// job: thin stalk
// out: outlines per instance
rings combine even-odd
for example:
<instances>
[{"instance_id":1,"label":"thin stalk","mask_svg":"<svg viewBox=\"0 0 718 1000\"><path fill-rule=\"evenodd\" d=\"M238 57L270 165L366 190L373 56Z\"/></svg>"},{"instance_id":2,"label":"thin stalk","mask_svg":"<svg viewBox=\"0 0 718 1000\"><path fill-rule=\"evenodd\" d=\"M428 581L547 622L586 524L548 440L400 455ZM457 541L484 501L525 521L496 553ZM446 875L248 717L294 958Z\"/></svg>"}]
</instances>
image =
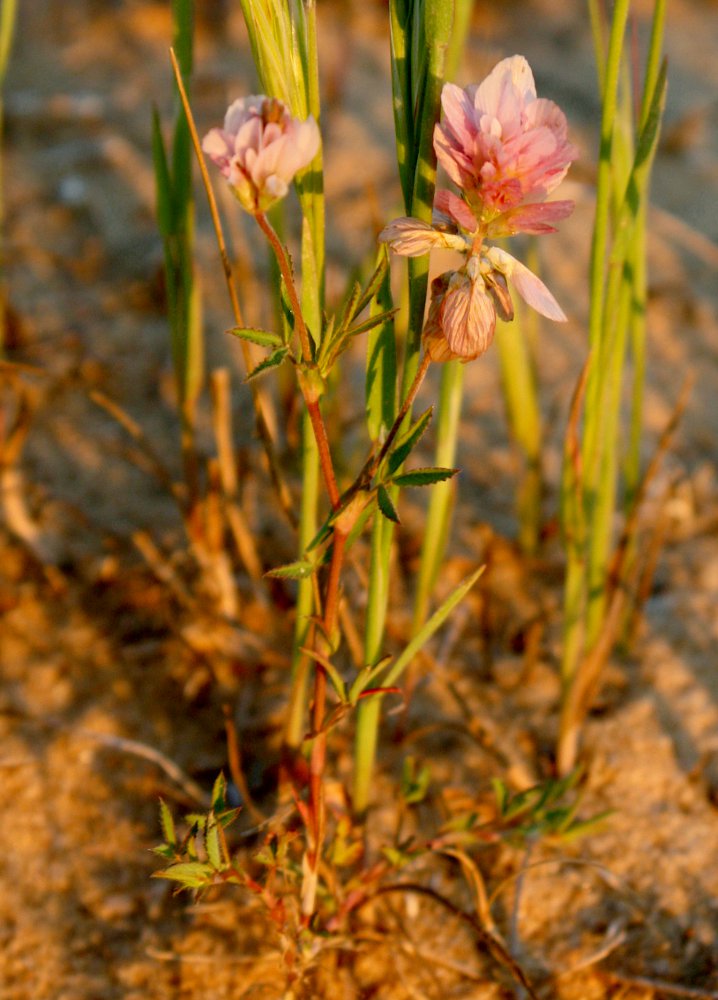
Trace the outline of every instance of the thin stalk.
<instances>
[{"instance_id":1,"label":"thin stalk","mask_svg":"<svg viewBox=\"0 0 718 1000\"><path fill-rule=\"evenodd\" d=\"M292 680L289 708L284 738L286 746L295 750L301 746L306 729L305 719L308 701L309 682L312 666L310 659L303 650L308 644L314 603L313 596L313 580L309 579L299 581L295 614L296 619L292 659ZM309 414L305 412L302 418L302 488L298 546L299 553L304 553L316 534L316 529L319 488L319 455Z\"/></svg>"},{"instance_id":2,"label":"thin stalk","mask_svg":"<svg viewBox=\"0 0 718 1000\"><path fill-rule=\"evenodd\" d=\"M314 908L318 869L325 833L325 810L323 777L325 772L327 736L324 724L326 709L326 672L319 662L315 665L312 713L312 724L313 738L310 761L309 814L311 818L310 845L307 855L309 872L305 876L302 906L305 917L311 916ZM337 629L340 591L340 582L348 533L336 527L333 534L332 556L325 594L322 627L317 630L317 651L331 656Z\"/></svg>"},{"instance_id":3,"label":"thin stalk","mask_svg":"<svg viewBox=\"0 0 718 1000\"><path fill-rule=\"evenodd\" d=\"M174 50L170 48L170 55L176 82L189 127L192 142L207 198L235 325L241 328L245 325L224 236L216 200L207 169L193 115ZM271 479L282 509L291 525L296 525L297 521L292 497L283 475L275 447L271 429L276 423L271 402L262 388L252 381L250 386L255 414L256 427L267 459ZM248 372L254 367L249 345L242 340L241 345L245 367Z\"/></svg>"},{"instance_id":4,"label":"thin stalk","mask_svg":"<svg viewBox=\"0 0 718 1000\"><path fill-rule=\"evenodd\" d=\"M303 363L306 369L314 371L309 333L305 321L293 277L291 266L285 249L266 216L263 212L257 212L254 217L273 249L286 289L295 324L295 330L298 336ZM319 461L327 492L333 509L337 509L341 503L329 447L328 437L319 404L319 391L314 380L309 378L307 374L300 372L298 380L312 425L319 454Z\"/></svg>"},{"instance_id":5,"label":"thin stalk","mask_svg":"<svg viewBox=\"0 0 718 1000\"><path fill-rule=\"evenodd\" d=\"M377 513L374 520L383 526L374 525L372 540L372 558L369 589L368 627L365 639L365 655L369 664L374 664L380 658L389 592L388 579L392 532L392 525ZM361 701L358 707L355 740L354 763L353 806L357 813L362 814L369 804L378 739L381 699L369 698ZM431 363L430 355L425 354L417 369L413 381L383 445L378 455L368 461L352 488L358 488L363 483L369 483L389 451L412 406Z\"/></svg>"},{"instance_id":6,"label":"thin stalk","mask_svg":"<svg viewBox=\"0 0 718 1000\"><path fill-rule=\"evenodd\" d=\"M470 0L448 3L444 0L390 0L391 62L393 103L399 175L407 214L431 222L436 176L436 161L433 145L433 131L440 112L440 95L448 60L454 69L469 19ZM421 342L428 285L428 258L408 260L409 297L407 337L405 341L400 393L405 403L374 468L378 466L410 412L413 399L428 367L427 357L420 363ZM379 656L388 599L388 588L383 585L388 576L393 526L388 523L374 529L370 570L370 601L367 618L371 639L365 646L370 664ZM378 736L380 701L370 699L360 702L357 721L354 780L354 808L361 813L368 804Z\"/></svg>"},{"instance_id":7,"label":"thin stalk","mask_svg":"<svg viewBox=\"0 0 718 1000\"><path fill-rule=\"evenodd\" d=\"M431 496L424 535L414 608L413 625L415 630L422 626L428 614L431 596L446 547L456 487L452 480L434 485ZM462 402L465 366L458 362L449 362L443 366L438 407L437 443L434 464L441 467L453 467L456 455Z\"/></svg>"},{"instance_id":8,"label":"thin stalk","mask_svg":"<svg viewBox=\"0 0 718 1000\"><path fill-rule=\"evenodd\" d=\"M414 627L419 627L425 619L439 567L448 543L456 485L450 482L436 484L433 489L426 523L414 609ZM460 364L450 363L443 367L438 411L437 449L434 463L438 466L453 466L455 459L463 394L464 370ZM472 0L454 0L453 20L449 24L448 43L441 57L442 82L444 73L450 79L456 74L469 26L473 4ZM444 20L438 34L444 38L447 24ZM426 288L417 287L417 297L426 295ZM410 270L410 281L417 280ZM423 274L418 279L423 280Z\"/></svg>"},{"instance_id":9,"label":"thin stalk","mask_svg":"<svg viewBox=\"0 0 718 1000\"><path fill-rule=\"evenodd\" d=\"M616 0L604 70L599 69L599 78L602 82L602 110L595 218L591 250L590 275L589 346L593 353L593 362L590 367L586 395L584 438L582 448L587 502L591 505L601 443L603 415L600 408L601 385L603 374L604 287L613 183L611 154L614 123L617 113L618 86L624 37L630 0ZM574 582L565 592L564 646L562 660L562 674L566 685L575 674L582 645L578 633L582 628L583 616L581 609L588 598L586 581L582 589L575 585L584 565L585 554L570 546L567 553L567 578Z\"/></svg>"}]
</instances>

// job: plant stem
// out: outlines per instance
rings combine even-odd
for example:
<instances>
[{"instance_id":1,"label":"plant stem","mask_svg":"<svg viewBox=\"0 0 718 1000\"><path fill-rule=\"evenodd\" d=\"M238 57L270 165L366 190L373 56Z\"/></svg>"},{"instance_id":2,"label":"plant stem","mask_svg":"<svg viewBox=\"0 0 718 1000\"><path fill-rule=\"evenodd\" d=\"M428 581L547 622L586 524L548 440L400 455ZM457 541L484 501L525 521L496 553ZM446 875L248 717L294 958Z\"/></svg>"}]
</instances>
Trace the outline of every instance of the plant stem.
<instances>
[{"instance_id":1,"label":"plant stem","mask_svg":"<svg viewBox=\"0 0 718 1000\"><path fill-rule=\"evenodd\" d=\"M312 426L319 453L320 466L331 505L335 511L340 505L340 497L333 466L326 429L319 403L319 390L314 379L310 378L308 372L316 373L309 334L304 318L287 252L264 212L257 212L254 217L267 238L274 253L287 293L299 341L305 372L300 371L298 379Z\"/></svg>"},{"instance_id":2,"label":"plant stem","mask_svg":"<svg viewBox=\"0 0 718 1000\"><path fill-rule=\"evenodd\" d=\"M432 592L439 567L445 551L450 523L452 503L456 488L452 481L436 484L432 490L424 536L414 609L413 625L415 630L421 627L426 619ZM460 362L449 362L443 366L438 410L439 416L436 440L435 465L445 467L454 466L463 393L464 367Z\"/></svg>"},{"instance_id":3,"label":"plant stem","mask_svg":"<svg viewBox=\"0 0 718 1000\"><path fill-rule=\"evenodd\" d=\"M325 769L327 736L324 727L326 700L326 672L318 661L315 665L312 713L312 731L313 739L310 762L309 813L311 821L309 849L307 853L309 872L303 892L302 907L305 917L310 917L314 910L318 867L323 844L325 827L325 811L323 778ZM321 629L316 630L316 651L331 655L335 642L334 638L337 628L340 591L340 581L346 546L347 532L336 526L333 536L332 556L325 594L324 611Z\"/></svg>"},{"instance_id":4,"label":"plant stem","mask_svg":"<svg viewBox=\"0 0 718 1000\"><path fill-rule=\"evenodd\" d=\"M227 250L216 200L202 152L200 141L175 52L170 48L170 57L176 82L189 127L192 142L207 198L235 324L239 327L245 326ZM297 521L291 494L282 474L275 448L272 427L276 424L270 401L258 385L251 382L250 386L255 414L256 428L267 458L271 479L282 509L291 525L296 527ZM253 366L249 345L243 341L241 347L246 370L250 372Z\"/></svg>"},{"instance_id":5,"label":"plant stem","mask_svg":"<svg viewBox=\"0 0 718 1000\"><path fill-rule=\"evenodd\" d=\"M392 525L383 519L374 526L372 537L372 567L367 624L368 630L365 639L365 653L368 663L375 663L380 657L388 593L388 570ZM354 760L353 806L357 813L362 814L368 806L377 746L381 704L381 698L369 698L361 701L358 708ZM413 381L383 445L377 456L367 462L351 491L369 482L387 454L417 395L431 362L430 356L425 354L416 372Z\"/></svg>"},{"instance_id":6,"label":"plant stem","mask_svg":"<svg viewBox=\"0 0 718 1000\"><path fill-rule=\"evenodd\" d=\"M284 282L295 323L295 329L298 335L303 362L309 366L312 361L311 343L294 281L291 265L288 256L284 247L264 212L257 211L254 217L268 240L276 258L278 266Z\"/></svg>"}]
</instances>

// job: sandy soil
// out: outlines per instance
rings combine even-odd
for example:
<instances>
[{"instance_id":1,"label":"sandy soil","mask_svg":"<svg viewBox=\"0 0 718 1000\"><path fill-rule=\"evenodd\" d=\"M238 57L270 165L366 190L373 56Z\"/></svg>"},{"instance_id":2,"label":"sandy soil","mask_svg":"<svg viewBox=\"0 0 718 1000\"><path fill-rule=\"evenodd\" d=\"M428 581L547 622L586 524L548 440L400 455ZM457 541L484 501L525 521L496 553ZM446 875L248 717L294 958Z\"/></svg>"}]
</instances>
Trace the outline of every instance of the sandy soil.
<instances>
[{"instance_id":1,"label":"sandy soil","mask_svg":"<svg viewBox=\"0 0 718 1000\"><path fill-rule=\"evenodd\" d=\"M147 452L91 396L99 390L124 408L175 479L180 473L168 343L163 313L150 151L150 100L168 116L172 101L166 50L172 33L164 3L28 0L22 8L6 103L6 254L13 341L0 380L0 428L18 424L26 434L5 488L12 500L0 522L0 817L0 997L4 1000L152 1000L283 996L284 975L271 930L245 894L210 895L196 907L154 879L158 795L179 811L192 806L192 790L138 750L162 753L207 793L227 758L222 707L228 705L241 735L245 769L257 803L272 809L289 633L286 593L258 594L239 571L239 627L222 626L200 592L174 500L148 468ZM599 830L572 846L493 847L478 857L496 921L541 996L573 1000L718 996L718 681L716 662L718 575L718 339L715 278L718 255L717 7L706 0L674 0L669 25L670 92L651 221L650 375L646 443L648 458L689 373L695 378L691 399L657 488L673 481L666 540L642 626L631 653L615 659L585 733L587 776L581 814L612 813ZM524 785L549 774L556 724L560 566L551 545L535 566L516 556L513 500L519 467L506 436L495 356L470 367L462 433L459 520L446 580L489 555L492 569L422 673L408 712L388 723L374 829L392 828L397 775L407 751L430 763L434 785L417 830L431 831L447 795L485 797L492 775ZM586 275L597 104L584 5L534 2L479 4L462 76L476 80L501 56L523 51L535 69L540 92L562 103L585 155L570 182L577 212L546 247L546 274L572 320L565 330L544 330L540 360L546 429L547 517L553 517L566 406L585 352ZM324 67L331 296L371 243L371 212L387 218L397 205L383 8L348 4L319 8ZM362 915L342 957L324 961L306 987L306 997L520 997L509 976L433 901L407 895ZM238 450L247 470L243 500L267 566L291 558L291 538L269 512L237 353L222 332L231 323L204 211L200 205L199 261L205 285L209 364L229 366L236 384ZM195 104L201 128L219 121L228 97L251 89L251 72L237 9L199 26ZM471 908L471 894L455 868L437 861L412 875ZM406 588L419 533L419 508L407 507L401 547ZM540 655L529 660L520 651L533 621L541 625ZM350 433L361 408L360 397L335 404ZM347 777L349 729L337 739L335 770ZM264 303L250 282L245 305L251 322L261 320ZM405 633L408 602L396 599L392 634ZM251 235L235 220L232 240L244 260ZM201 445L213 448L206 415Z\"/></svg>"}]
</instances>

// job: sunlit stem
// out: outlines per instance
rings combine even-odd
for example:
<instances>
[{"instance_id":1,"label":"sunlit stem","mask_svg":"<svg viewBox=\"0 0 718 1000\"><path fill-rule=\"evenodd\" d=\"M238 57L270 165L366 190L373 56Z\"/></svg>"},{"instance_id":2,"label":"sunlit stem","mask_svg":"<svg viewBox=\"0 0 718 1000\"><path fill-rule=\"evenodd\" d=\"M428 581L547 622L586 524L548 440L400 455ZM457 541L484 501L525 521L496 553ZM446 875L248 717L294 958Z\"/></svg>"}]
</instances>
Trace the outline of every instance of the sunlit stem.
<instances>
[{"instance_id":1,"label":"sunlit stem","mask_svg":"<svg viewBox=\"0 0 718 1000\"><path fill-rule=\"evenodd\" d=\"M313 369L312 354L309 334L304 317L286 250L263 212L257 212L254 217L272 247L287 293L294 320L295 328L300 344L302 360L307 369ZM339 493L330 452L327 432L319 404L319 393L311 379L303 377L300 370L299 384L307 408L319 454L319 462L331 505L335 510L339 505Z\"/></svg>"},{"instance_id":2,"label":"sunlit stem","mask_svg":"<svg viewBox=\"0 0 718 1000\"><path fill-rule=\"evenodd\" d=\"M367 663L373 664L380 659L389 590L389 571L392 525L377 513L375 517L380 524L375 524L372 537L372 572L370 578L369 600L367 620L369 626L365 640L365 651ZM354 768L353 806L356 812L362 814L369 805L378 737L381 703L381 699L369 698L360 702L357 715ZM412 383L381 450L366 466L358 482L369 481L388 453L413 404L431 363L429 355L425 354L417 368Z\"/></svg>"},{"instance_id":3,"label":"sunlit stem","mask_svg":"<svg viewBox=\"0 0 718 1000\"><path fill-rule=\"evenodd\" d=\"M598 16L594 17L594 27L602 102L602 111L595 215L590 266L589 346L594 353L594 362L590 367L585 404L585 421L582 448L586 508L580 513L589 520L596 501L596 478L599 468L603 414L600 408L601 385L603 376L604 287L609 240L609 228L613 191L612 144L614 125L617 113L618 86L625 29L630 4L629 0L617 0L614 9L605 64L600 61L604 50ZM584 612L589 600L587 573L589 574L587 555L572 542L567 549L567 585L565 591L565 613L562 670L564 689L570 684L576 671L585 642L584 625ZM575 524L564 524L564 534L575 539L579 535Z\"/></svg>"},{"instance_id":4,"label":"sunlit stem","mask_svg":"<svg viewBox=\"0 0 718 1000\"><path fill-rule=\"evenodd\" d=\"M432 490L424 535L415 601L413 622L415 631L423 624L427 617L432 593L447 544L456 487L452 480L435 484ZM462 403L465 366L456 360L443 365L441 379L436 440L435 464L440 467L452 467L455 462Z\"/></svg>"},{"instance_id":5,"label":"sunlit stem","mask_svg":"<svg viewBox=\"0 0 718 1000\"><path fill-rule=\"evenodd\" d=\"M285 732L285 744L295 750L300 747L306 731L306 720L309 686L312 664L307 654L302 651L307 644L313 605L313 581L309 578L299 581L296 608L296 620L292 659L292 680L289 709ZM302 489L298 547L300 554L304 554L316 532L317 511L319 488L319 456L309 415L305 413L302 418Z\"/></svg>"}]
</instances>

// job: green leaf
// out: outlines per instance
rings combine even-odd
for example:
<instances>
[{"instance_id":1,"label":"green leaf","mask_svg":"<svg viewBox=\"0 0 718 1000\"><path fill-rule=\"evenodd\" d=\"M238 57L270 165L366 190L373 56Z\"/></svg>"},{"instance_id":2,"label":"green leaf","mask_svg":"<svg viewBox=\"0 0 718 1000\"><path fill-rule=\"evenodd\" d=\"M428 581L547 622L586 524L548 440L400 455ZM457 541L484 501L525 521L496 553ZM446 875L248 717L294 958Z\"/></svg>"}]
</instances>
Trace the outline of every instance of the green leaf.
<instances>
[{"instance_id":1,"label":"green leaf","mask_svg":"<svg viewBox=\"0 0 718 1000\"><path fill-rule=\"evenodd\" d=\"M168 846L173 847L176 843L176 836L173 818L170 809L162 799L160 799L160 821L163 834L165 841Z\"/></svg>"},{"instance_id":2,"label":"green leaf","mask_svg":"<svg viewBox=\"0 0 718 1000\"><path fill-rule=\"evenodd\" d=\"M356 705L361 695L366 688L370 687L373 682L388 666L391 662L391 656L386 655L373 666L369 665L363 667L355 679L349 691L348 698L349 702L352 706Z\"/></svg>"},{"instance_id":3,"label":"green leaf","mask_svg":"<svg viewBox=\"0 0 718 1000\"><path fill-rule=\"evenodd\" d=\"M389 266L389 259L387 247L383 245L378 255L378 262L373 273L368 282L361 297L355 306L351 319L355 319L369 303L374 297L379 298L379 291L383 286L388 276Z\"/></svg>"},{"instance_id":4,"label":"green leaf","mask_svg":"<svg viewBox=\"0 0 718 1000\"><path fill-rule=\"evenodd\" d=\"M162 878L180 883L185 888L199 888L211 884L214 878L214 872L209 864L202 862L181 862L159 872L153 873L153 877Z\"/></svg>"},{"instance_id":5,"label":"green leaf","mask_svg":"<svg viewBox=\"0 0 718 1000\"><path fill-rule=\"evenodd\" d=\"M501 778L493 777L491 781L496 799L497 808L500 816L504 815L509 796L508 788Z\"/></svg>"},{"instance_id":6,"label":"green leaf","mask_svg":"<svg viewBox=\"0 0 718 1000\"><path fill-rule=\"evenodd\" d=\"M361 288L359 284L355 282L351 290L348 298L342 311L341 317L338 323L337 328L338 332L342 332L347 329L354 315L356 315L357 310L356 308L361 296Z\"/></svg>"},{"instance_id":7,"label":"green leaf","mask_svg":"<svg viewBox=\"0 0 718 1000\"><path fill-rule=\"evenodd\" d=\"M379 485L377 494L378 507L384 517L396 524L400 523L399 517L388 493L384 485Z\"/></svg>"},{"instance_id":8,"label":"green leaf","mask_svg":"<svg viewBox=\"0 0 718 1000\"><path fill-rule=\"evenodd\" d=\"M404 670L426 643L441 626L452 611L463 599L479 578L486 567L482 566L466 578L453 590L442 604L415 635L393 664L382 681L383 686L395 685Z\"/></svg>"},{"instance_id":9,"label":"green leaf","mask_svg":"<svg viewBox=\"0 0 718 1000\"><path fill-rule=\"evenodd\" d=\"M155 854L168 860L174 859L177 855L175 847L168 844L163 844L152 848L151 851Z\"/></svg>"},{"instance_id":10,"label":"green leaf","mask_svg":"<svg viewBox=\"0 0 718 1000\"><path fill-rule=\"evenodd\" d=\"M212 819L208 821L205 839L205 845L209 862L215 871L219 871L223 869L224 865L220 846L219 829L216 821Z\"/></svg>"},{"instance_id":11,"label":"green leaf","mask_svg":"<svg viewBox=\"0 0 718 1000\"><path fill-rule=\"evenodd\" d=\"M211 807L214 812L222 812L226 807L226 795L227 783L223 772L220 772L215 780L212 791L211 800Z\"/></svg>"},{"instance_id":12,"label":"green leaf","mask_svg":"<svg viewBox=\"0 0 718 1000\"><path fill-rule=\"evenodd\" d=\"M166 240L174 231L173 208L173 187L157 108L153 106L152 117L152 148L154 168L157 205L156 205L158 224L161 234Z\"/></svg>"},{"instance_id":13,"label":"green leaf","mask_svg":"<svg viewBox=\"0 0 718 1000\"><path fill-rule=\"evenodd\" d=\"M433 413L433 407L429 407L416 421L400 439L388 459L388 470L391 475L398 470L415 447L427 429L431 421Z\"/></svg>"},{"instance_id":14,"label":"green leaf","mask_svg":"<svg viewBox=\"0 0 718 1000\"><path fill-rule=\"evenodd\" d=\"M391 480L396 486L424 486L448 480L458 473L459 469L453 469L434 467L418 468L409 472L394 476Z\"/></svg>"},{"instance_id":15,"label":"green leaf","mask_svg":"<svg viewBox=\"0 0 718 1000\"><path fill-rule=\"evenodd\" d=\"M255 367L245 378L246 382L254 378L260 374L270 369L281 365L286 358L289 352L288 347L282 347L272 353Z\"/></svg>"},{"instance_id":16,"label":"green leaf","mask_svg":"<svg viewBox=\"0 0 718 1000\"><path fill-rule=\"evenodd\" d=\"M316 565L308 560L300 560L277 567L266 572L265 576L282 579L305 579L311 576L316 570Z\"/></svg>"},{"instance_id":17,"label":"green leaf","mask_svg":"<svg viewBox=\"0 0 718 1000\"><path fill-rule=\"evenodd\" d=\"M278 348L284 343L280 335L266 330L248 327L236 327L227 331L232 335L244 340L269 348Z\"/></svg>"},{"instance_id":18,"label":"green leaf","mask_svg":"<svg viewBox=\"0 0 718 1000\"><path fill-rule=\"evenodd\" d=\"M430 781L430 770L426 765L418 767L415 759L411 755L404 760L402 772L401 793L406 804L415 804L421 802L426 796Z\"/></svg>"},{"instance_id":19,"label":"green leaf","mask_svg":"<svg viewBox=\"0 0 718 1000\"><path fill-rule=\"evenodd\" d=\"M386 324L394 317L399 310L398 308L392 308L371 316L362 322L350 328L347 332L349 337L354 337L373 329L379 325Z\"/></svg>"}]
</instances>

